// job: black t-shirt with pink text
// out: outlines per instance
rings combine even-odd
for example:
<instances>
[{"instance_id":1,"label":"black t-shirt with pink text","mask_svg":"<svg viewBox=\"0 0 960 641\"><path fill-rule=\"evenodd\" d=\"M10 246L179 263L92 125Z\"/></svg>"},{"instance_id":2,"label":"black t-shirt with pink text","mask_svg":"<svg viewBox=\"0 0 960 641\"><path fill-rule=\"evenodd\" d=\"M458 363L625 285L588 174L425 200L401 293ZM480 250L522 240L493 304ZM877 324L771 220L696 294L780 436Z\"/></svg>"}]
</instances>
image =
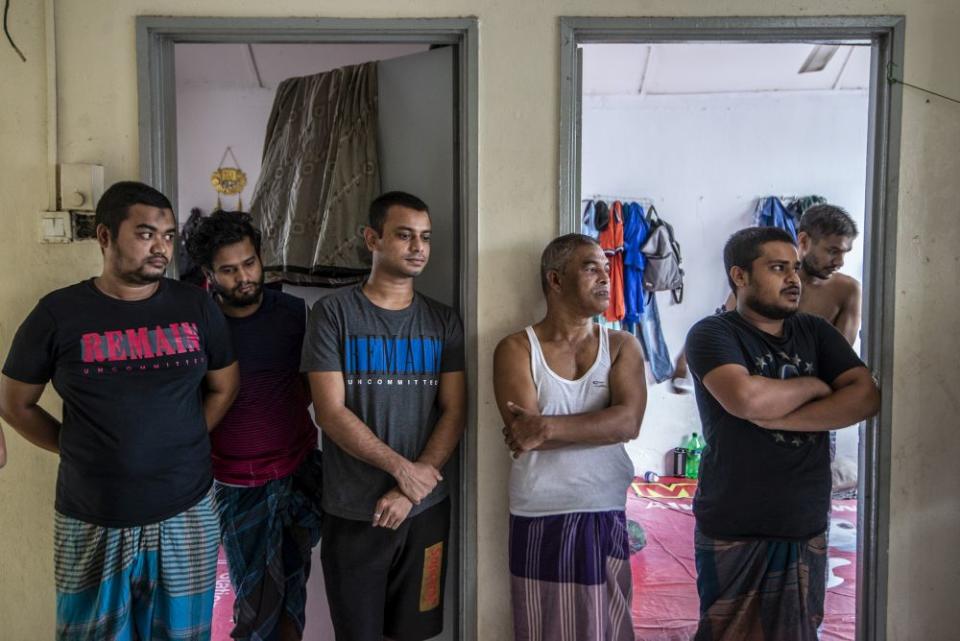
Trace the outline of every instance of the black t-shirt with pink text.
<instances>
[{"instance_id":1,"label":"black t-shirt with pink text","mask_svg":"<svg viewBox=\"0 0 960 641\"><path fill-rule=\"evenodd\" d=\"M234 362L229 331L220 309L204 290L176 281L162 278L154 295L142 301L122 301L101 293L91 279L53 292L42 298L17 332L3 368L5 376L31 385L51 382L64 403L55 509L67 516L106 527L131 527L158 522L188 509L204 496L212 482L209 440L202 405L202 382L207 371L224 368Z\"/></svg>"}]
</instances>

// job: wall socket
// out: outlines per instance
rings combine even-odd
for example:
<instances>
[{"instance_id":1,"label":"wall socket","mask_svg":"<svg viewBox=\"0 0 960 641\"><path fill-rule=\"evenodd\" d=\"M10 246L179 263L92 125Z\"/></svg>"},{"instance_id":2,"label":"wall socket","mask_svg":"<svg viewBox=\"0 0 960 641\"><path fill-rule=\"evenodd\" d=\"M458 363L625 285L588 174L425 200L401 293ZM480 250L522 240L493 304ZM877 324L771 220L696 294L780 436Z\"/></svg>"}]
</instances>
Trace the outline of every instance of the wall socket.
<instances>
[{"instance_id":1,"label":"wall socket","mask_svg":"<svg viewBox=\"0 0 960 641\"><path fill-rule=\"evenodd\" d=\"M72 237L74 241L91 240L96 240L96 232L95 215L93 212L79 211L70 211Z\"/></svg>"},{"instance_id":2,"label":"wall socket","mask_svg":"<svg viewBox=\"0 0 960 641\"><path fill-rule=\"evenodd\" d=\"M47 244L59 244L85 240L95 240L96 236L95 229L94 216L93 212L77 211L42 211L40 215L40 242Z\"/></svg>"}]
</instances>

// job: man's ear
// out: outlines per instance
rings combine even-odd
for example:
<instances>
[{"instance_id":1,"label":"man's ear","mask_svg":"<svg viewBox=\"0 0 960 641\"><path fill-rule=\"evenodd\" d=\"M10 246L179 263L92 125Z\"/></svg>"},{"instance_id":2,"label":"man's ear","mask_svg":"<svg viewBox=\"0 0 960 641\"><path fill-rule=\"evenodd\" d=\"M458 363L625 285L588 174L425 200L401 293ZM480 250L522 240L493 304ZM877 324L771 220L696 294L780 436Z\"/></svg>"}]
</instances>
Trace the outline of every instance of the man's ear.
<instances>
[{"instance_id":1,"label":"man's ear","mask_svg":"<svg viewBox=\"0 0 960 641\"><path fill-rule=\"evenodd\" d=\"M95 232L96 237L101 250L105 249L110 245L112 238L109 228L102 223L97 225Z\"/></svg>"},{"instance_id":2,"label":"man's ear","mask_svg":"<svg viewBox=\"0 0 960 641\"><path fill-rule=\"evenodd\" d=\"M813 243L813 240L808 233L804 231L800 231L797 236L798 244L798 249L801 255L809 251Z\"/></svg>"},{"instance_id":3,"label":"man's ear","mask_svg":"<svg viewBox=\"0 0 960 641\"><path fill-rule=\"evenodd\" d=\"M546 276L549 289L554 291L560 293L562 289L561 276L559 270L547 270Z\"/></svg>"},{"instance_id":4,"label":"man's ear","mask_svg":"<svg viewBox=\"0 0 960 641\"><path fill-rule=\"evenodd\" d=\"M366 247L371 253L376 250L377 243L381 238L380 234L378 234L376 230L368 226L364 228L363 234Z\"/></svg>"},{"instance_id":5,"label":"man's ear","mask_svg":"<svg viewBox=\"0 0 960 641\"><path fill-rule=\"evenodd\" d=\"M730 269L730 276L734 283L738 289L749 284L749 272L741 267L737 266L732 266Z\"/></svg>"}]
</instances>

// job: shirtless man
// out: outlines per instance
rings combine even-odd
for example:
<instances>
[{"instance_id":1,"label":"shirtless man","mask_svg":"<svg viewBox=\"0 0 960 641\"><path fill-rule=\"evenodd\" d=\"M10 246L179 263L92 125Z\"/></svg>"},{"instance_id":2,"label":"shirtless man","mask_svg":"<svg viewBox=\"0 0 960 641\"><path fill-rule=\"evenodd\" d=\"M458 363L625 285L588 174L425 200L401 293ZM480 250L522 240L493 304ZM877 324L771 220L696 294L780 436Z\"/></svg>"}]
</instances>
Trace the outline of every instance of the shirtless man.
<instances>
[{"instance_id":1,"label":"shirtless man","mask_svg":"<svg viewBox=\"0 0 960 641\"><path fill-rule=\"evenodd\" d=\"M861 317L861 285L854 277L836 272L844 265L844 255L852 249L852 244L858 233L856 223L842 208L827 204L811 206L802 215L798 230L798 251L801 262L801 297L798 311L818 316L825 319L838 329L851 345L855 342L859 330ZM736 309L736 300L732 293L725 303L726 311Z\"/></svg>"},{"instance_id":2,"label":"shirtless man","mask_svg":"<svg viewBox=\"0 0 960 641\"><path fill-rule=\"evenodd\" d=\"M799 223L797 248L801 262L801 297L798 311L815 315L825 319L838 329L851 345L856 341L861 321L861 285L855 278L838 272L844 263L844 255L852 249L852 243L859 233L856 224L846 211L839 207L827 204L808 207L804 212ZM671 384L675 393L685 393L693 390L686 376L688 371L685 349L678 356ZM724 311L736 310L736 299L732 293L724 303Z\"/></svg>"}]
</instances>

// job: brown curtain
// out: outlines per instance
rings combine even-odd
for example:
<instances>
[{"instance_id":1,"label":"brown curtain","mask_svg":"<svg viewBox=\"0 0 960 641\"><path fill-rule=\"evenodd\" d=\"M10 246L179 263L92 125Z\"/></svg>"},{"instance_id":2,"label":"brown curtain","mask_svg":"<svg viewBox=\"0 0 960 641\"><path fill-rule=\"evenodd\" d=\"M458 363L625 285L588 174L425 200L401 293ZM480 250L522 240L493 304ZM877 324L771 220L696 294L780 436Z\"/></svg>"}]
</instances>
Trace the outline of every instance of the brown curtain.
<instances>
[{"instance_id":1,"label":"brown curtain","mask_svg":"<svg viewBox=\"0 0 960 641\"><path fill-rule=\"evenodd\" d=\"M286 79L278 87L267 129L261 172L250 207L253 218L263 233L262 257L269 282L279 280L297 284L331 286L355 280L369 269L369 256L363 243L362 230L366 222L368 206L380 189L380 176L377 152L377 64L372 62L309 76Z\"/></svg>"}]
</instances>

